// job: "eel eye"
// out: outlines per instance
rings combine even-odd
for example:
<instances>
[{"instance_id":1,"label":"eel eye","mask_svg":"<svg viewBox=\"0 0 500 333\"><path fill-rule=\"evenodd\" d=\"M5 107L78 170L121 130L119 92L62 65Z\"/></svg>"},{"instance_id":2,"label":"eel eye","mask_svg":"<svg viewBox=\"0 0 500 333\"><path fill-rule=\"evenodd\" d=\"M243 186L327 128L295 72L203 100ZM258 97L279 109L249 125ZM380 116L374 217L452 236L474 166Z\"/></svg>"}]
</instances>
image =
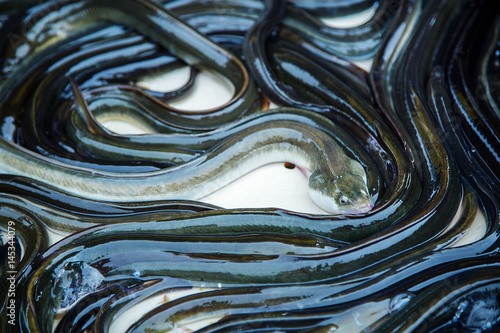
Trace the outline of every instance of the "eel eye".
<instances>
[{"instance_id":1,"label":"eel eye","mask_svg":"<svg viewBox=\"0 0 500 333\"><path fill-rule=\"evenodd\" d=\"M344 205L347 204L348 200L349 199L345 196L341 196L339 200L340 204Z\"/></svg>"}]
</instances>

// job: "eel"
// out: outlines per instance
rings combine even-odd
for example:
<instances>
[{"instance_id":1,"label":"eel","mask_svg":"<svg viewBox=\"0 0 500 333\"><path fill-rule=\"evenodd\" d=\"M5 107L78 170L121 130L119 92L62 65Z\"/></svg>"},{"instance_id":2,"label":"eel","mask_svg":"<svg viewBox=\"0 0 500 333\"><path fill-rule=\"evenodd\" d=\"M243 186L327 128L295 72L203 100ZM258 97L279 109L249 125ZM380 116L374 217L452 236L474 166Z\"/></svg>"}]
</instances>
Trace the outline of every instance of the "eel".
<instances>
[{"instance_id":1,"label":"eel","mask_svg":"<svg viewBox=\"0 0 500 333\"><path fill-rule=\"evenodd\" d=\"M310 126L289 121L257 125L246 129L222 142L206 154L177 167L142 173L114 173L74 167L70 165L57 162L28 150L4 139L0 139L1 157L0 172L23 176L28 176L79 196L107 201L117 201L181 199L192 200L199 199L225 186L231 182L258 167L273 162L289 162L299 166L309 176L309 193L314 202L320 207L328 212L338 214L366 213L373 208L373 203L367 187L365 171L360 163L348 157L334 140L326 134Z\"/></svg>"}]
</instances>

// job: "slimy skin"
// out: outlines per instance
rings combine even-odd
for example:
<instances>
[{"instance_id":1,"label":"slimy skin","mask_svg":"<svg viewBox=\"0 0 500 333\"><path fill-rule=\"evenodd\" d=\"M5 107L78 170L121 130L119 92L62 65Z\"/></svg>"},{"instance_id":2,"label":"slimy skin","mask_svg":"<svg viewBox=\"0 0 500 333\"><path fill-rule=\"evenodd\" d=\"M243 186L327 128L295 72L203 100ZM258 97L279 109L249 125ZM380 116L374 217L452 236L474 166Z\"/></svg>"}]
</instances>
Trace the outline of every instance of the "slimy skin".
<instances>
[{"instance_id":1,"label":"slimy skin","mask_svg":"<svg viewBox=\"0 0 500 333\"><path fill-rule=\"evenodd\" d=\"M197 200L212 193L260 166L276 162L288 162L301 166L311 177L309 186L312 199L327 212L334 214L365 212L372 207L372 200L359 172L360 165L353 167L352 160L346 156L339 145L328 135L313 126L291 121L278 121L247 128L223 141L207 153L180 166L151 172L129 173L110 172L78 167L42 156L4 139L0 139L0 172L32 178L55 187L65 192L81 197L105 201L124 202L180 199ZM105 1L86 0L68 4L69 15L65 15L65 20L76 29L81 25L106 21L127 25L148 37L190 65L220 73L237 73L230 78L237 92L227 106L232 110L232 104L238 104L244 96L255 96L255 90L242 63L236 58L169 14L162 6L150 1ZM136 19L136 13L141 13L141 20ZM54 13L53 20L60 17Z\"/></svg>"},{"instance_id":2,"label":"slimy skin","mask_svg":"<svg viewBox=\"0 0 500 333\"><path fill-rule=\"evenodd\" d=\"M359 166L353 166L351 159L347 157L337 143L328 135L311 126L295 122L280 121L268 123L245 129L217 145L212 151L181 166L152 172L130 173L111 172L77 167L42 156L4 139L0 139L0 172L29 177L58 188L62 191L81 197L106 201L125 202L179 199L196 200L210 194L260 166L275 162L289 162L301 166L311 177L309 186L312 199L327 212L334 214L365 212L372 208L372 200L359 172ZM172 16L160 5L147 1L105 1L86 0L68 4L69 15L65 15L65 20L76 29L82 25L106 21L127 25L148 37L190 65L221 73L240 73L230 80L238 92L233 97L232 102L241 101L244 96L254 96L255 90L242 63L227 52ZM142 20L136 20L136 13L141 13ZM8 92L6 88L0 90L0 94ZM54 13L53 20L60 17Z\"/></svg>"},{"instance_id":3,"label":"slimy skin","mask_svg":"<svg viewBox=\"0 0 500 333\"><path fill-rule=\"evenodd\" d=\"M323 209L332 214L342 214L363 213L369 211L373 206L371 197L368 193L364 171L359 163L346 156L342 149L332 137L312 126L290 120L267 122L247 128L223 141L207 153L183 165L152 172L132 173L115 173L75 167L71 165L55 161L41 155L32 152L4 139L0 139L0 172L33 178L77 196L106 201L119 201L124 202L180 199L197 200L216 191L255 169L264 165L277 162L290 162L306 170L309 175L309 193L314 202Z\"/></svg>"}]
</instances>

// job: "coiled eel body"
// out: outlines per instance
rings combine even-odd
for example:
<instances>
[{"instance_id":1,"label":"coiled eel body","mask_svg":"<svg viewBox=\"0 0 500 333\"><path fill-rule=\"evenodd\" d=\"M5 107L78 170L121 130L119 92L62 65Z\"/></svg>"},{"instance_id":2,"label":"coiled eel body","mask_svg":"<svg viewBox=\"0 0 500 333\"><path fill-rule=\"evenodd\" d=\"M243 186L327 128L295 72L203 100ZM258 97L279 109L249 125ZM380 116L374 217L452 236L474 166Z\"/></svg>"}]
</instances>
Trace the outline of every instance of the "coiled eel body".
<instances>
[{"instance_id":1,"label":"coiled eel body","mask_svg":"<svg viewBox=\"0 0 500 333\"><path fill-rule=\"evenodd\" d=\"M277 126L250 129L221 144L207 155L176 168L140 173L121 173L79 168L41 156L6 141L1 143L2 153L1 172L34 178L65 191L82 197L108 201L138 201L176 199L199 199L215 191L258 166L277 161L286 161L299 165L310 177L310 194L314 201L329 213L364 213L373 207L372 200L368 192L363 167L343 154L338 146L325 133L315 134L315 129L299 124L277 124ZM236 93L227 105L238 104L247 94L251 105L256 88L251 84L242 63L226 51L206 39L190 27L182 23L162 7L150 1L102 2L87 0L66 3L51 14L50 20L59 19L64 7L69 13L65 18L73 28L90 26L105 21L125 24L145 34L188 64L219 73L232 73L229 78L235 89ZM16 66L7 66L3 73L22 71ZM34 54L43 54L43 42ZM5 82L0 92L9 95ZM144 20L136 20L135 12L140 12Z\"/></svg>"},{"instance_id":2,"label":"coiled eel body","mask_svg":"<svg viewBox=\"0 0 500 333\"><path fill-rule=\"evenodd\" d=\"M69 170L66 179L75 179L70 167L89 165L84 171L125 184L127 177L180 177L189 170L206 178L189 181L193 195L201 196L202 185L216 186L208 174L226 179L231 170L277 160L294 161L310 178L311 192L316 201L347 198L354 179L364 179L359 165L336 154L342 151L362 164L367 173L370 192L378 206L369 213L350 216L318 216L273 209L247 209L227 210L191 202L103 202L57 191L61 186L42 185L38 174L30 174L34 179L9 175L0 176L1 227L8 232L13 220L19 220L19 251L26 249L16 282L17 326L0 325L9 331L48 332L113 331L113 323L138 312L138 303L168 292L168 296L130 325L127 332L178 331L199 318L212 321L202 332L318 331L389 332L500 331L499 229L498 130L497 80L499 8L490 1L351 1L235 1L161 0L169 9L208 37L241 55L251 76L224 52L214 53L233 64L229 70L219 65L199 47L193 55L189 36L204 39L178 22L181 33L171 33L179 45L168 49L187 64L227 76L246 103L239 113L237 93L225 109L233 111L207 124L216 110L199 114L179 114L166 132L154 126L161 135L207 130L233 122L221 129L224 139L217 135L199 145L182 141L184 155L183 166L151 172L168 166L162 156L149 166L144 155L136 165L121 155L99 169L100 160L93 160L95 150L104 161L115 147L128 149L131 157L137 147L149 153L168 147L172 142L150 149L143 140L127 146L127 137L115 138L110 134L106 153L91 145L103 136L76 113L71 114L62 105L53 119L53 106L72 102L67 77L77 80L87 100L122 98L128 111L145 101L145 96L107 86L104 95L101 82L129 82L143 65L130 66L129 75L117 69L100 75L104 49L116 55L116 45L72 44L73 50L86 49L77 56L66 45L55 43L42 48L51 38L29 46L29 52L19 52L7 62L1 109L2 137L60 162L52 162ZM315 24L301 8L317 16L332 15L331 5L340 13L378 5L372 21L352 30L340 29L348 51L358 49L351 43L362 37L363 55L378 50L370 74L362 71L337 55L360 56L334 48L336 35ZM157 9L164 19L169 16L147 0L99 2L83 0L52 3L78 3L71 15L54 15L54 22L94 22L102 19L127 25L120 10L133 3L128 12L136 25L149 20ZM256 116L255 106L260 104L252 80L267 99L278 105L306 109L328 117L335 128L317 119L305 121L313 113L294 114L288 109L266 110ZM44 236L35 227L40 223L57 230L73 231L95 225L45 250ZM165 34L137 27L136 31L165 47L170 39ZM197 293L201 287L212 289L171 300L169 292L189 290ZM262 135L267 144L243 149L253 135ZM491 95L478 95L476 78L488 83ZM223 171L203 169L215 161L228 161ZM89 106L94 115L110 110L110 105L93 104ZM104 13L102 3L121 7ZM134 61L145 59L134 46ZM49 53L54 61L38 62L37 52L43 60ZM330 134L341 147L329 147ZM116 33L128 37L133 31L120 29ZM279 157L271 153L277 147L285 151ZM275 14L285 8L280 25ZM5 283L0 295L7 295L10 285ZM60 62L65 53L75 58ZM36 63L30 73L26 61ZM141 4L155 10L137 10ZM328 133L326 142L317 136ZM75 70L83 60L88 64ZM79 145L84 137L89 145Z\"/></svg>"}]
</instances>

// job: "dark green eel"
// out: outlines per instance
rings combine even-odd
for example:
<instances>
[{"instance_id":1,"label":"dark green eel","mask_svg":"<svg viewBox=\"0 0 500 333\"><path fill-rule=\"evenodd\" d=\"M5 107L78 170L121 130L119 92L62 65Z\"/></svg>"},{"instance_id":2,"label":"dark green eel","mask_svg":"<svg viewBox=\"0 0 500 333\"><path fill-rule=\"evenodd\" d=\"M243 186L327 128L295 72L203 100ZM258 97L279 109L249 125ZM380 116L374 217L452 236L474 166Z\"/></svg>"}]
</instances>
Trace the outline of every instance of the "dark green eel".
<instances>
[{"instance_id":1,"label":"dark green eel","mask_svg":"<svg viewBox=\"0 0 500 333\"><path fill-rule=\"evenodd\" d=\"M1 228L13 220L18 226L21 257L17 267L15 327L7 322L7 299L2 308L2 325L9 331L34 332L107 332L117 317L139 304L170 292L205 290L146 309L128 328L128 332L171 332L194 320L212 319L200 332L268 331L305 332L357 331L398 332L498 331L500 327L498 236L500 222L498 164L499 159L497 75L499 7L491 1L331 1L163 1L179 19L152 2L127 0L123 9L99 12L80 10L91 5L111 8L115 1L51 1L3 21L3 32L42 31L40 42L4 46L3 80L0 87L2 147L13 147L39 159L80 172L91 165L102 176L115 166L121 175L135 175L187 168L215 152L220 155L245 135L281 130L297 135L305 130L310 138L324 137L366 170L368 189L377 204L369 213L357 215L317 216L274 209L229 210L189 201L126 202L80 198L36 179L9 175L0 176ZM137 85L141 71L154 72L157 65L168 71L181 65L165 49L193 67L214 70L231 81L237 92L230 103L193 117L168 107L157 93L144 90ZM121 136L106 131L94 119L117 106L158 130L159 135ZM320 23L322 17L346 15L375 7L375 16L361 27L331 30ZM70 38L39 49L49 39L52 23L79 21L87 28L70 32ZM76 232L48 249L42 224L55 230ZM346 59L376 51L372 71L368 74ZM86 17L111 19L115 23L123 22L124 12L135 31L113 26L89 25ZM261 103L252 79L266 98L282 107L276 110L256 112ZM194 31L193 26L240 57L247 65ZM470 242L462 243L480 225L483 217L487 230ZM156 30L156 24L172 28L173 44ZM186 41L193 39L212 53L195 52ZM41 26L33 24L47 11L52 13ZM220 67L216 59L225 59L234 71ZM173 94L182 96L190 90L189 83ZM151 163L146 153L157 150L158 157ZM61 22L62 7L71 11ZM100 54L111 57L98 66ZM5 242L0 253L5 267ZM72 92L70 78L79 85ZM136 161L128 160L141 150ZM144 106L151 112L141 116ZM138 19L149 12L148 20ZM19 174L20 166L9 173Z\"/></svg>"}]
</instances>

